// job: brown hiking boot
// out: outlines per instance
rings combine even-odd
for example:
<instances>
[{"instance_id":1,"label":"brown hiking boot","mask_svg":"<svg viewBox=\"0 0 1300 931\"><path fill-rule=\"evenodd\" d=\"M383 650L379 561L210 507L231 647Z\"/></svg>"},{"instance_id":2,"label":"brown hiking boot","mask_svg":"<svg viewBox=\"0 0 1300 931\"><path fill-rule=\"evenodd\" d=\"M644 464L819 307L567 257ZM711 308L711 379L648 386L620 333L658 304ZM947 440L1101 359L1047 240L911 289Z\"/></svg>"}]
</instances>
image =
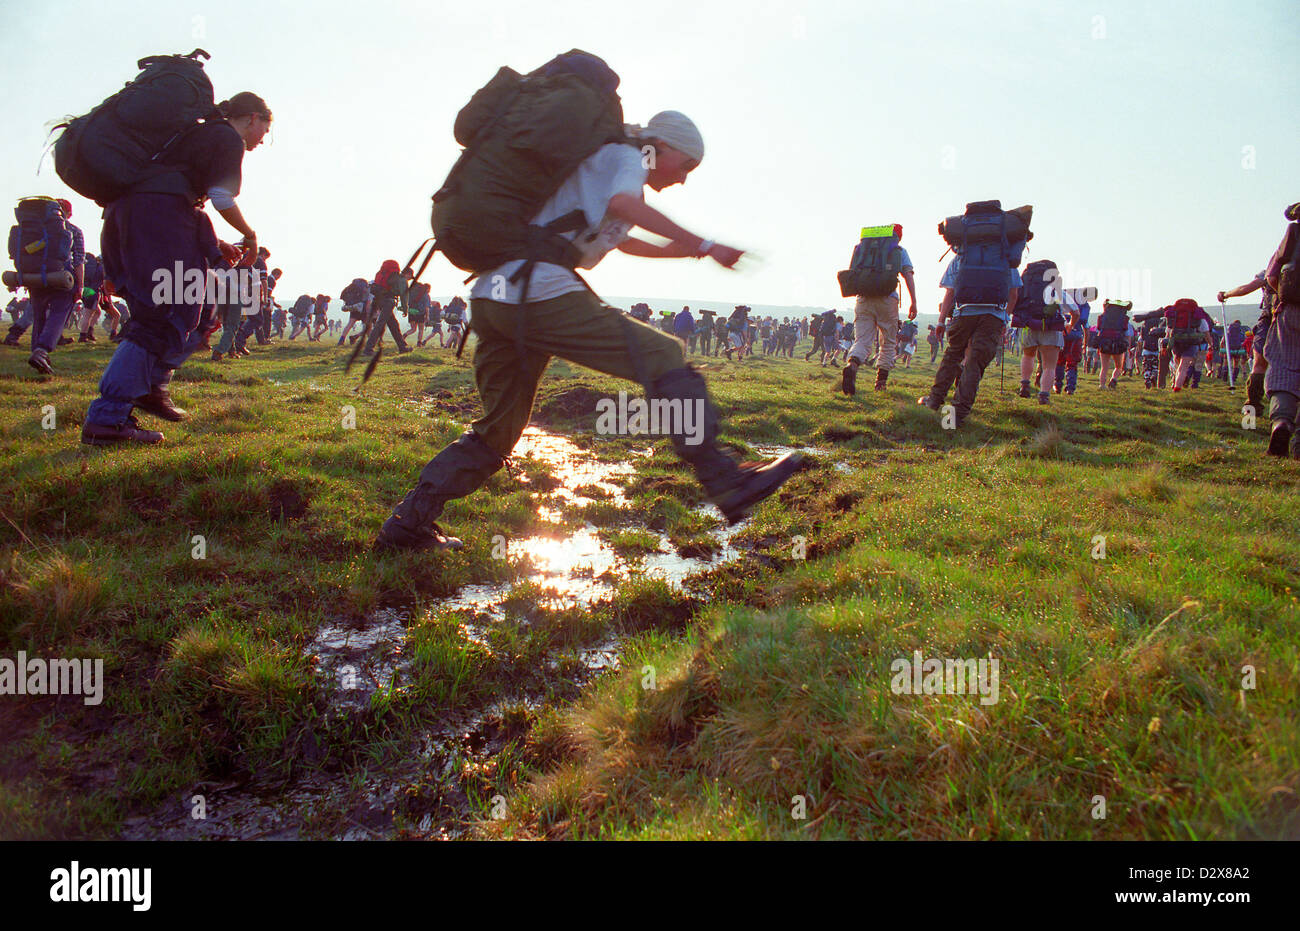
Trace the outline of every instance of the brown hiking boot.
<instances>
[{"instance_id":1,"label":"brown hiking boot","mask_svg":"<svg viewBox=\"0 0 1300 931\"><path fill-rule=\"evenodd\" d=\"M88 445L107 446L125 442L130 442L150 445L162 442L164 437L161 432L145 430L140 427L134 416L128 416L126 422L118 427L114 427L88 423L84 424L80 442Z\"/></svg>"},{"instance_id":2,"label":"brown hiking boot","mask_svg":"<svg viewBox=\"0 0 1300 931\"><path fill-rule=\"evenodd\" d=\"M413 532L403 527L390 518L382 528L373 545L375 551L396 551L463 550L463 542L458 538L446 534L438 524L434 523L429 529Z\"/></svg>"},{"instance_id":3,"label":"brown hiking boot","mask_svg":"<svg viewBox=\"0 0 1300 931\"><path fill-rule=\"evenodd\" d=\"M172 402L168 390L165 386L155 386L148 395L136 398L134 402L137 408L151 414L172 422L179 422L188 418L188 412L178 407Z\"/></svg>"},{"instance_id":4,"label":"brown hiking boot","mask_svg":"<svg viewBox=\"0 0 1300 931\"><path fill-rule=\"evenodd\" d=\"M1284 422L1277 422L1271 432L1269 444L1267 448L1267 454L1271 456L1284 457L1288 456L1294 438L1292 426Z\"/></svg>"},{"instance_id":5,"label":"brown hiking boot","mask_svg":"<svg viewBox=\"0 0 1300 931\"><path fill-rule=\"evenodd\" d=\"M730 488L712 497L713 503L718 506L730 524L734 524L745 518L752 508L771 495L797 470L803 458L803 454L795 450L767 463L749 463L739 467L740 477L738 482Z\"/></svg>"},{"instance_id":6,"label":"brown hiking boot","mask_svg":"<svg viewBox=\"0 0 1300 931\"><path fill-rule=\"evenodd\" d=\"M877 391L885 391L889 373L889 369L878 369L877 376L874 388Z\"/></svg>"},{"instance_id":7,"label":"brown hiking boot","mask_svg":"<svg viewBox=\"0 0 1300 931\"><path fill-rule=\"evenodd\" d=\"M841 388L844 394L850 396L855 395L856 387L856 366L852 364L847 364L842 371L842 379Z\"/></svg>"}]
</instances>

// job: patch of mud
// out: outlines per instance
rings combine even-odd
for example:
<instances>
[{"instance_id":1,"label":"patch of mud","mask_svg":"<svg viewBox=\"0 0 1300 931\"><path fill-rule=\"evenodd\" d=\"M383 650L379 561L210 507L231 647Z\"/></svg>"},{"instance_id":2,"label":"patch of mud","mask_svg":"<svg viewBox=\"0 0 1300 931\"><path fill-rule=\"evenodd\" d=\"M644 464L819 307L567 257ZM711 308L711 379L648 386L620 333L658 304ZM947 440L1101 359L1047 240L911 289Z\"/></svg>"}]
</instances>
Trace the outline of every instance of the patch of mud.
<instances>
[{"instance_id":1,"label":"patch of mud","mask_svg":"<svg viewBox=\"0 0 1300 931\"><path fill-rule=\"evenodd\" d=\"M126 821L122 839L288 839L326 836L344 840L404 836L456 839L482 812L470 803L471 792L482 798L484 776L507 741L527 730L518 720L539 706L542 692L533 690L466 711L445 714L398 755L401 762L378 771L327 760L327 769L311 768L286 784L254 780L245 784L197 785L151 814ZM709 531L717 550L692 556L679 555L661 532L658 551L622 557L592 525L507 540L507 558L519 571L511 583L467 585L451 597L427 606L431 612L464 611L461 627L466 639L489 647L489 626L504 619L513 587L522 583L544 594L526 600L541 607L583 607L613 596L627 579L639 576L659 578L678 589L692 576L740 557L732 541L744 524ZM376 691L402 687L408 672L407 629L414 619L407 610L382 609L362 621L344 620L320 627L305 648L327 700L326 724L364 720ZM579 505L596 497L619 508L631 508L624 488L636 473L630 461L602 462L567 438L529 427L512 455L541 461L559 482L545 493L561 502ZM558 647L542 661L548 675L578 685L620 666L621 639L608 634L577 649ZM559 522L561 512L543 505L538 510L544 519ZM193 817L200 794L204 817Z\"/></svg>"}]
</instances>

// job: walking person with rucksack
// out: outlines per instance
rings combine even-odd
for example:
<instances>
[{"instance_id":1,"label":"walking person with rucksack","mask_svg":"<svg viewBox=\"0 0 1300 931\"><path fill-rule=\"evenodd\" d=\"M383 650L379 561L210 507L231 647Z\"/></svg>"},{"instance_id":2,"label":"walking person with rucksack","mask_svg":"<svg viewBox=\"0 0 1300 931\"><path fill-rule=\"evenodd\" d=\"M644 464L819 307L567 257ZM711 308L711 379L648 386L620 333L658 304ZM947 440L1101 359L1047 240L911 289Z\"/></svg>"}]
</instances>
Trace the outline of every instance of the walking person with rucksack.
<instances>
[{"instance_id":1,"label":"walking person with rucksack","mask_svg":"<svg viewBox=\"0 0 1300 931\"><path fill-rule=\"evenodd\" d=\"M854 250L849 268L838 275L842 297L856 296L853 325L854 341L842 372L841 389L847 396L856 394L856 370L874 356L877 368L875 390L884 391L896 357L899 328L900 295L898 283L900 276L907 287L910 300L908 320L914 320L917 312L913 267L907 252L900 244L902 232L901 224L862 228L860 239Z\"/></svg>"},{"instance_id":2,"label":"walking person with rucksack","mask_svg":"<svg viewBox=\"0 0 1300 931\"><path fill-rule=\"evenodd\" d=\"M1267 363L1265 387L1269 400L1269 415L1272 425L1267 454L1300 459L1300 202L1287 207L1283 214L1289 222L1281 241L1266 269L1266 279L1275 296L1264 352Z\"/></svg>"},{"instance_id":3,"label":"walking person with rucksack","mask_svg":"<svg viewBox=\"0 0 1300 931\"><path fill-rule=\"evenodd\" d=\"M364 332L365 322L369 317L372 298L369 284L366 279L358 277L353 279L341 292L340 297L344 304L344 310L348 315L348 322L340 334L337 345L342 347L349 332L356 324L360 323Z\"/></svg>"},{"instance_id":4,"label":"walking person with rucksack","mask_svg":"<svg viewBox=\"0 0 1300 931\"><path fill-rule=\"evenodd\" d=\"M292 341L304 331L309 331L312 315L315 308L315 299L310 295L305 293L298 296L289 311L294 326L288 339ZM308 335L310 342L310 331Z\"/></svg>"},{"instance_id":5,"label":"walking person with rucksack","mask_svg":"<svg viewBox=\"0 0 1300 931\"><path fill-rule=\"evenodd\" d=\"M1065 329L1072 329L1076 321L1074 315L1067 321L1062 309L1063 298L1058 267L1053 260L1039 260L1028 264L1021 275L1022 285L1010 321L1011 328L1024 328L1020 366L1020 398L1030 398L1033 393L1031 385L1036 363L1042 365L1039 380L1038 403L1042 405L1050 404L1051 384L1055 377L1058 358L1065 346Z\"/></svg>"},{"instance_id":6,"label":"walking person with rucksack","mask_svg":"<svg viewBox=\"0 0 1300 931\"><path fill-rule=\"evenodd\" d=\"M715 311L702 309L700 313L700 319L696 327L696 334L699 340L700 352L706 357L711 355L711 350L713 334Z\"/></svg>"},{"instance_id":7,"label":"walking person with rucksack","mask_svg":"<svg viewBox=\"0 0 1300 931\"><path fill-rule=\"evenodd\" d=\"M538 384L553 355L620 378L641 382L650 398L697 412L702 430L687 434L683 421L667 425L675 451L692 467L707 496L733 524L775 491L795 472L801 457L795 453L764 465L740 465L717 446L719 422L702 376L687 363L681 342L602 303L576 275L575 267L592 268L615 248L628 255L649 258L711 258L729 269L741 258L741 251L701 237L679 226L644 201L644 186L660 191L684 181L704 157L703 139L695 125L679 111L658 112L645 127L624 127L613 73L598 59L576 51L553 61L510 107L518 117L555 111L537 98L570 100L568 111L588 114L579 124L566 119L534 126L536 138L573 143L581 131L586 141L553 193L549 185L540 189L541 208L515 215L517 254L493 269L469 268L482 272L472 291L472 324L477 340L473 363L484 410L465 435L437 455L422 471L419 482L385 523L375 544L384 549L460 548L435 523L447 501L469 494L501 468L529 420ZM522 184L530 166L527 154L515 150L498 163L508 178ZM628 236L635 226L668 241L662 245ZM492 202L489 194L473 193L477 205ZM497 151L488 142L483 159ZM471 192L472 164L464 191ZM435 206L434 229L441 225Z\"/></svg>"},{"instance_id":8,"label":"walking person with rucksack","mask_svg":"<svg viewBox=\"0 0 1300 931\"><path fill-rule=\"evenodd\" d=\"M410 288L410 293L408 318L409 328L403 335L404 339L411 336L414 332L416 337L415 342L417 347L424 343L424 331L433 303L430 296L431 286L426 283L416 283Z\"/></svg>"},{"instance_id":9,"label":"walking person with rucksack","mask_svg":"<svg viewBox=\"0 0 1300 931\"><path fill-rule=\"evenodd\" d=\"M83 311L79 325L78 342L95 342L94 328L100 317L103 304L107 302L107 296L103 294L105 279L102 268L102 264L94 254L86 252L84 262L82 301Z\"/></svg>"},{"instance_id":10,"label":"walking person with rucksack","mask_svg":"<svg viewBox=\"0 0 1300 931\"><path fill-rule=\"evenodd\" d=\"M81 229L70 222L72 207L68 200L43 197L21 199L15 211L17 223L10 232L10 257L14 260L18 285L27 287L33 319L32 349L27 363L38 372L45 375L55 374L48 357L60 343L64 327L75 309L84 287L85 257L84 238Z\"/></svg>"},{"instance_id":11,"label":"walking person with rucksack","mask_svg":"<svg viewBox=\"0 0 1300 931\"><path fill-rule=\"evenodd\" d=\"M1027 206L1003 212L998 201L968 203L964 215L950 217L940 224L940 233L957 254L950 262L939 284L945 290L938 323L941 334L950 315L955 320L947 332L948 343L929 393L917 402L938 413L955 381L954 406L956 425L959 429L969 417L983 373L997 353L1008 318L1017 304L1021 282L1018 269L1027 240L1032 212Z\"/></svg>"},{"instance_id":12,"label":"walking person with rucksack","mask_svg":"<svg viewBox=\"0 0 1300 931\"><path fill-rule=\"evenodd\" d=\"M1178 392L1186 386L1190 373L1194 370L1196 359L1207 339L1213 325L1213 319L1190 297L1176 300L1164 313L1166 328L1169 333L1170 346L1175 366L1173 391Z\"/></svg>"},{"instance_id":13,"label":"walking person with rucksack","mask_svg":"<svg viewBox=\"0 0 1300 931\"><path fill-rule=\"evenodd\" d=\"M1129 313L1132 308L1132 301L1104 300L1103 311L1098 321L1098 338L1097 345L1100 361L1099 387L1115 389L1124 357L1128 350L1128 336L1130 328Z\"/></svg>"},{"instance_id":14,"label":"walking person with rucksack","mask_svg":"<svg viewBox=\"0 0 1300 931\"><path fill-rule=\"evenodd\" d=\"M456 348L458 351L465 327L465 313L467 306L463 298L458 295L452 298L443 310L443 319L448 325L448 330L446 346Z\"/></svg>"},{"instance_id":15,"label":"walking person with rucksack","mask_svg":"<svg viewBox=\"0 0 1300 931\"><path fill-rule=\"evenodd\" d=\"M160 92L170 95L179 85L172 79L183 74L186 96L205 90L206 98L187 107L173 101L168 105L174 116L191 122L168 132L179 133L157 156L145 179L120 185L114 196L101 189L106 202L101 251L106 275L132 311L121 341L99 383L100 396L88 407L81 442L97 445L124 442L161 443L163 434L140 428L131 411L137 408L175 422L188 415L173 403L168 389L173 373L200 344L212 311L203 297L195 302L178 281L169 289L157 287L156 272L180 269L205 281L210 267L252 266L258 240L235 200L240 191L243 155L259 146L270 127L273 114L258 95L243 91L213 108L210 85L200 63L191 59L141 62L167 80L150 85L151 70L119 94ZM60 147L71 137L81 157L93 142L97 118L113 116L114 96L86 117L85 125L74 120L56 146L56 165L65 181L76 176L65 160L60 168ZM243 251L219 240L202 206L209 198L220 215L242 235Z\"/></svg>"}]
</instances>

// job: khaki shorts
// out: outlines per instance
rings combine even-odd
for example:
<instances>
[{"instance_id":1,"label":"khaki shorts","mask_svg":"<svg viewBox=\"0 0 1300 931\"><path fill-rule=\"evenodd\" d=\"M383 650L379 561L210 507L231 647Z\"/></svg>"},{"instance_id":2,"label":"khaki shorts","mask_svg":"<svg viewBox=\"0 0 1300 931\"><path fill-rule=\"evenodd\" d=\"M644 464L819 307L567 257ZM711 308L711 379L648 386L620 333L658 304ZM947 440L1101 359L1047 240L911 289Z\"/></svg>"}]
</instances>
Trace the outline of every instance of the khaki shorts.
<instances>
[{"instance_id":1,"label":"khaki shorts","mask_svg":"<svg viewBox=\"0 0 1300 931\"><path fill-rule=\"evenodd\" d=\"M1037 331L1025 329L1021 345L1023 350L1043 346L1053 346L1059 348L1064 348L1064 332L1059 330Z\"/></svg>"}]
</instances>

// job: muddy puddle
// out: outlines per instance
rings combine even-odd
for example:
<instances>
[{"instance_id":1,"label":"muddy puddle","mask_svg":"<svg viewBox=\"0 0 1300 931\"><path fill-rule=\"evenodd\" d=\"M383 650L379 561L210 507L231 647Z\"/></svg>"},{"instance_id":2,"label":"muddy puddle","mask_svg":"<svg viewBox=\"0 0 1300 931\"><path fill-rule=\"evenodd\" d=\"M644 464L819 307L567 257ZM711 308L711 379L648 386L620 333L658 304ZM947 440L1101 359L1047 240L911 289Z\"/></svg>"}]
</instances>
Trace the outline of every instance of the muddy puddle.
<instances>
[{"instance_id":1,"label":"muddy puddle","mask_svg":"<svg viewBox=\"0 0 1300 931\"><path fill-rule=\"evenodd\" d=\"M511 458L532 457L544 464L553 479L538 484L539 517L557 525L551 530L507 541L506 553L517 574L511 582L467 585L451 597L425 606L419 616L406 609L381 609L362 619L342 620L319 628L303 650L328 701L323 726L365 720L378 692L398 692L412 680L408 629L432 615L458 611L463 639L490 650L491 626L506 620L506 604L516 586L527 586L527 602L543 608L581 608L611 597L629 577L659 578L678 589L692 576L739 558L732 540L745 524L727 527L711 504L699 509L719 519L709 534L716 549L704 556L681 556L664 535L632 520L633 529L658 537L657 550L631 555L617 552L592 523L576 529L562 527L564 505L581 506L596 501L631 510L625 487L637 473L631 461L603 462L565 437L529 427ZM122 839L290 839L321 836L349 840L405 836L451 839L461 835L465 822L479 815L463 789L461 773L489 764L510 737L509 720L542 704L542 689L534 687L483 707L446 715L402 750L402 764L367 773L354 767L323 770L313 766L287 784L263 780L194 787L152 814L125 822ZM620 639L606 631L593 642L554 650L541 662L541 675L579 685L620 666ZM426 787L420 806L409 805L413 785ZM754 446L764 456L781 454L782 447ZM204 818L194 817L200 796Z\"/></svg>"}]
</instances>

